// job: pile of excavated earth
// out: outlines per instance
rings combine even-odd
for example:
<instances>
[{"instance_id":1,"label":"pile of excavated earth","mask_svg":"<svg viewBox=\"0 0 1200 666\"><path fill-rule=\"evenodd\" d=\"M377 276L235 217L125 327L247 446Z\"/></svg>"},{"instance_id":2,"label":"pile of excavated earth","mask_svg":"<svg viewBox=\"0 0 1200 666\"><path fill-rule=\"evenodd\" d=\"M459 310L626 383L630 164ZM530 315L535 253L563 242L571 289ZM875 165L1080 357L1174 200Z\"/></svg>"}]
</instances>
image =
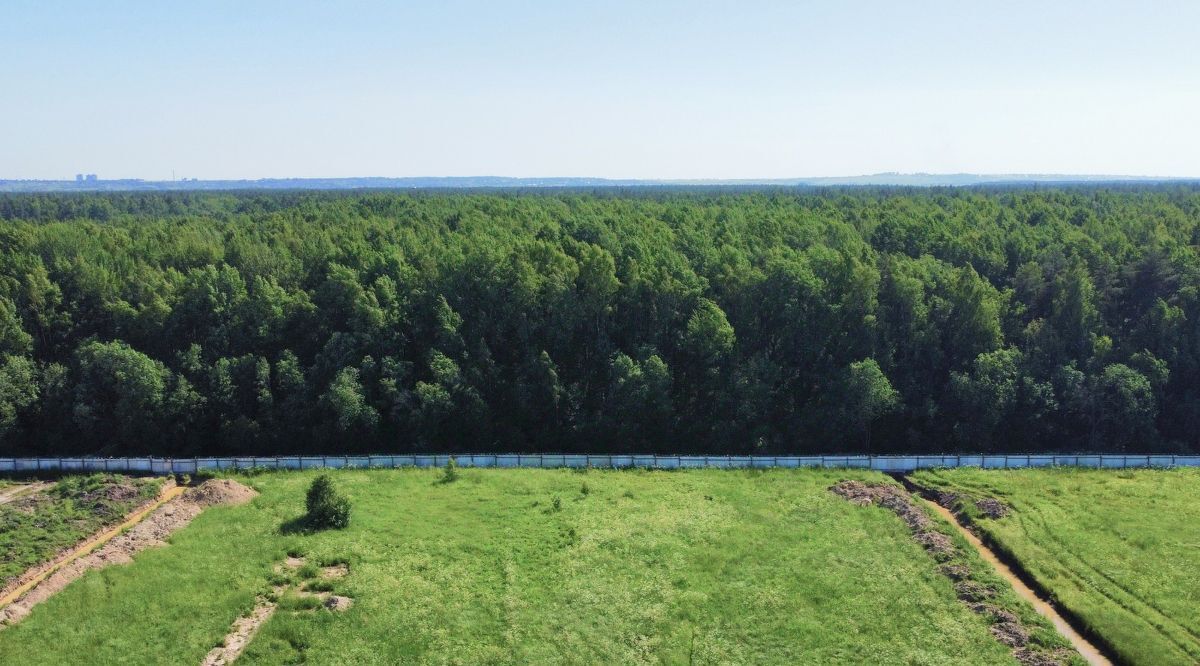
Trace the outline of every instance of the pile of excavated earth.
<instances>
[{"instance_id":1,"label":"pile of excavated earth","mask_svg":"<svg viewBox=\"0 0 1200 666\"><path fill-rule=\"evenodd\" d=\"M1016 614L994 603L997 591L988 585L973 579L972 572L963 555L950 537L935 528L935 522L902 487L888 484L870 484L857 481L842 481L829 488L832 492L859 506L877 505L895 512L912 531L913 537L940 565L938 571L953 582L957 596L970 610L989 619L991 633L998 641L1011 648L1014 658L1025 666L1060 666L1068 662L1074 653L1067 649L1048 650L1031 642L1030 631ZM984 515L998 514L1002 516L1008 509L996 500L988 500L986 505L983 499L976 505Z\"/></svg>"},{"instance_id":2,"label":"pile of excavated earth","mask_svg":"<svg viewBox=\"0 0 1200 666\"><path fill-rule=\"evenodd\" d=\"M164 503L131 528L103 543L104 532L87 539L72 549L65 560L60 559L48 566L51 572L17 599L0 610L0 626L17 622L30 612L32 607L51 597L88 571L116 564L128 563L137 552L148 548L164 545L171 533L185 526L208 507L221 504L234 505L249 501L258 493L236 481L225 479L212 479L178 493L172 481L164 485L164 496L178 495ZM48 567L44 566L26 573L19 580L29 581L45 574ZM70 557L71 553L83 553L77 557ZM91 551L100 541L104 544Z\"/></svg>"}]
</instances>

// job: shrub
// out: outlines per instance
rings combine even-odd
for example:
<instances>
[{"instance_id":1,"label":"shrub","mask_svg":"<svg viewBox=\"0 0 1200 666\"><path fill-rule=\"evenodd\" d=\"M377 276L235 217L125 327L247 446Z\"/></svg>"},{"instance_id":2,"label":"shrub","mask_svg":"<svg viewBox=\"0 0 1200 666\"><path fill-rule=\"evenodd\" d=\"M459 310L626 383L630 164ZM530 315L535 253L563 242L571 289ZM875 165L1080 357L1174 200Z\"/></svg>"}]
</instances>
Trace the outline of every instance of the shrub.
<instances>
[{"instance_id":1,"label":"shrub","mask_svg":"<svg viewBox=\"0 0 1200 666\"><path fill-rule=\"evenodd\" d=\"M561 511L562 505L561 497L555 496L552 502L552 509L556 512Z\"/></svg>"},{"instance_id":2,"label":"shrub","mask_svg":"<svg viewBox=\"0 0 1200 666\"><path fill-rule=\"evenodd\" d=\"M314 479L307 492L306 501L307 514L306 519L309 526L314 529L344 528L349 525L351 507L348 499L338 493L333 485L332 478L327 474L322 474Z\"/></svg>"},{"instance_id":3,"label":"shrub","mask_svg":"<svg viewBox=\"0 0 1200 666\"><path fill-rule=\"evenodd\" d=\"M455 481L459 478L458 466L455 457L450 457L443 470L443 475L441 479L441 483L451 483Z\"/></svg>"},{"instance_id":4,"label":"shrub","mask_svg":"<svg viewBox=\"0 0 1200 666\"><path fill-rule=\"evenodd\" d=\"M581 486L580 490L581 494L585 496L589 495L591 491L590 487L588 483L584 482Z\"/></svg>"}]
</instances>

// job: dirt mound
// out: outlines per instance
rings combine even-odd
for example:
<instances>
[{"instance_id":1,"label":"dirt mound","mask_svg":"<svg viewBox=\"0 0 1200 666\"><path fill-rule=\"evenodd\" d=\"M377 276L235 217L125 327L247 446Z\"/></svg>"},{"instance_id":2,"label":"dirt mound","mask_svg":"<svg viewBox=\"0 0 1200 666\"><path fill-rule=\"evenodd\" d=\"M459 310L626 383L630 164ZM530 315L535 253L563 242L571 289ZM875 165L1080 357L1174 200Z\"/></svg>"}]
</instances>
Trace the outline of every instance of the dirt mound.
<instances>
[{"instance_id":1,"label":"dirt mound","mask_svg":"<svg viewBox=\"0 0 1200 666\"><path fill-rule=\"evenodd\" d=\"M998 622L990 627L991 634L1000 642L1010 647L1024 647L1029 641L1029 634L1022 624L1013 622Z\"/></svg>"},{"instance_id":2,"label":"dirt mound","mask_svg":"<svg viewBox=\"0 0 1200 666\"><path fill-rule=\"evenodd\" d=\"M992 519L997 519L1002 518L1009 513L1009 508L1000 501L993 498L984 498L975 502L975 506L983 516Z\"/></svg>"},{"instance_id":3,"label":"dirt mound","mask_svg":"<svg viewBox=\"0 0 1200 666\"><path fill-rule=\"evenodd\" d=\"M1071 661L1073 652L1066 650L1049 652L1030 647L1030 633L1016 614L989 601L998 594L993 587L973 579L971 569L961 558L961 554L950 536L935 529L935 523L912 496L902 488L888 484L869 484L858 481L842 481L831 487L830 491L859 506L877 505L891 510L903 519L910 529L914 540L921 544L934 559L942 563L937 570L953 582L957 597L975 613L988 616L991 623L989 630L995 639L1011 649L1014 658L1024 666L1057 666ZM953 514L965 499L952 493L941 493L936 497L946 519L954 521ZM989 498L975 502L977 508L988 517L997 518L1007 514L1009 508L997 500Z\"/></svg>"},{"instance_id":4,"label":"dirt mound","mask_svg":"<svg viewBox=\"0 0 1200 666\"><path fill-rule=\"evenodd\" d=\"M973 603L968 607L974 612L980 614L986 614L990 616L998 623L1020 623L1019 619L1014 613L993 604L985 603Z\"/></svg>"},{"instance_id":5,"label":"dirt mound","mask_svg":"<svg viewBox=\"0 0 1200 666\"><path fill-rule=\"evenodd\" d=\"M324 601L324 607L335 612L342 612L350 608L353 604L353 599L343 596L332 595Z\"/></svg>"},{"instance_id":6,"label":"dirt mound","mask_svg":"<svg viewBox=\"0 0 1200 666\"><path fill-rule=\"evenodd\" d=\"M96 505L106 502L126 502L136 499L139 495L139 489L129 484L117 483L105 485L101 488L81 494L79 498L80 503L91 505Z\"/></svg>"},{"instance_id":7,"label":"dirt mound","mask_svg":"<svg viewBox=\"0 0 1200 666\"><path fill-rule=\"evenodd\" d=\"M970 602L982 602L995 596L996 592L991 588L979 582L968 580L957 582L954 587L959 599Z\"/></svg>"},{"instance_id":8,"label":"dirt mound","mask_svg":"<svg viewBox=\"0 0 1200 666\"><path fill-rule=\"evenodd\" d=\"M954 581L964 580L970 578L971 572L968 566L964 564L945 564L938 568L941 574Z\"/></svg>"},{"instance_id":9,"label":"dirt mound","mask_svg":"<svg viewBox=\"0 0 1200 666\"><path fill-rule=\"evenodd\" d=\"M27 614L31 607L51 597L89 570L131 562L134 555L144 549L164 545L173 532L187 525L207 507L218 504L239 504L247 502L258 493L235 481L223 479L207 481L196 487L186 489L182 494L158 507L144 519L110 540L95 551L64 564L12 604L0 610L0 623L16 622Z\"/></svg>"},{"instance_id":10,"label":"dirt mound","mask_svg":"<svg viewBox=\"0 0 1200 666\"><path fill-rule=\"evenodd\" d=\"M955 547L951 538L944 534L930 530L931 531L920 532L914 535L914 539L939 560L943 560L953 558L956 553Z\"/></svg>"},{"instance_id":11,"label":"dirt mound","mask_svg":"<svg viewBox=\"0 0 1200 666\"><path fill-rule=\"evenodd\" d=\"M1013 655L1022 666L1064 666L1070 659L1070 653L1064 651L1060 654L1043 652L1026 647L1014 650Z\"/></svg>"},{"instance_id":12,"label":"dirt mound","mask_svg":"<svg viewBox=\"0 0 1200 666\"><path fill-rule=\"evenodd\" d=\"M914 539L939 559L947 559L955 555L955 548L950 538L932 528L933 524L929 516L916 504L905 490L897 486L881 484L868 484L857 481L842 481L831 487L830 491L859 506L875 504L888 509L897 514L913 532Z\"/></svg>"},{"instance_id":13,"label":"dirt mound","mask_svg":"<svg viewBox=\"0 0 1200 666\"><path fill-rule=\"evenodd\" d=\"M225 479L210 479L197 486L186 490L182 499L204 507L220 504L235 505L244 504L257 495L256 491L236 481Z\"/></svg>"}]
</instances>

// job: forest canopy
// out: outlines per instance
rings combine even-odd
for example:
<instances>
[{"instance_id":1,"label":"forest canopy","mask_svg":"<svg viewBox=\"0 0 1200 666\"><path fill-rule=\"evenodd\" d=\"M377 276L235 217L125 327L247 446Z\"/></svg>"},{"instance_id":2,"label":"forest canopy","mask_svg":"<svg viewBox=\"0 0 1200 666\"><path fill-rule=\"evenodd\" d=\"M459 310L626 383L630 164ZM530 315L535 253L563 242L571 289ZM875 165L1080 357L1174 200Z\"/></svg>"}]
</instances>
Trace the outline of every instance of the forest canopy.
<instances>
[{"instance_id":1,"label":"forest canopy","mask_svg":"<svg viewBox=\"0 0 1200 666\"><path fill-rule=\"evenodd\" d=\"M751 191L220 193L0 195L0 454L187 455L437 451L748 453L887 452L1200 451L1200 189L1194 186L1086 187L1051 189L875 189Z\"/></svg>"}]
</instances>

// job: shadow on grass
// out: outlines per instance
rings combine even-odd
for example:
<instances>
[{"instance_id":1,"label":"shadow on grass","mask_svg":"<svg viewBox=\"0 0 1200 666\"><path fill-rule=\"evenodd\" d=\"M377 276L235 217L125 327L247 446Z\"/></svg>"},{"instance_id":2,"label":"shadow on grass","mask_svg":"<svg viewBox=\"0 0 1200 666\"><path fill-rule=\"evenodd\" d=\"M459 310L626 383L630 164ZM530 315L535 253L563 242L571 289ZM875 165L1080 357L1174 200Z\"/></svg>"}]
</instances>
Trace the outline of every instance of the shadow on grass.
<instances>
[{"instance_id":1,"label":"shadow on grass","mask_svg":"<svg viewBox=\"0 0 1200 666\"><path fill-rule=\"evenodd\" d=\"M282 523L279 528L280 535L307 535L315 532L308 519L307 515L303 514L294 518L288 520Z\"/></svg>"}]
</instances>

